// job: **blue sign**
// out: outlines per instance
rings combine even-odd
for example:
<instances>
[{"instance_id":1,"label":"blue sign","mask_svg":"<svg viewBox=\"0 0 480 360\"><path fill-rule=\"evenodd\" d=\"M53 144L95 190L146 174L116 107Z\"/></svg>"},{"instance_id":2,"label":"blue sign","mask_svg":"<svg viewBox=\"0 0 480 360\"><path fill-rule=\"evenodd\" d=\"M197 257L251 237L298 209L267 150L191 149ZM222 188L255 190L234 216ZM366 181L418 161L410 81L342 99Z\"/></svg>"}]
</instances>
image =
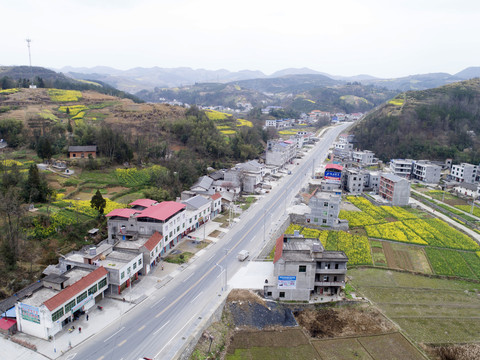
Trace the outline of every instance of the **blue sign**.
<instances>
[{"instance_id":1,"label":"blue sign","mask_svg":"<svg viewBox=\"0 0 480 360\"><path fill-rule=\"evenodd\" d=\"M341 176L341 172L331 171L325 171L324 177L326 178L339 179L340 181Z\"/></svg>"},{"instance_id":2,"label":"blue sign","mask_svg":"<svg viewBox=\"0 0 480 360\"><path fill-rule=\"evenodd\" d=\"M278 276L278 283L277 288L282 289L286 289L284 288L291 289L295 289L296 287L296 276Z\"/></svg>"}]
</instances>

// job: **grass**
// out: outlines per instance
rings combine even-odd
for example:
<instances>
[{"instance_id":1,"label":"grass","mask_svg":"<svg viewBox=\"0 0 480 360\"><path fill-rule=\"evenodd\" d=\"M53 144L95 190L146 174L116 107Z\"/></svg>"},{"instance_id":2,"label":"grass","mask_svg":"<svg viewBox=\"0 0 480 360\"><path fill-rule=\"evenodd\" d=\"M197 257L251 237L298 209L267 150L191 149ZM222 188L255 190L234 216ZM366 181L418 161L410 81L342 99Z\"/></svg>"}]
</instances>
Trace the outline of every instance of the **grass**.
<instances>
[{"instance_id":1,"label":"grass","mask_svg":"<svg viewBox=\"0 0 480 360\"><path fill-rule=\"evenodd\" d=\"M248 209L253 203L257 201L256 197L250 196L245 199L245 203L241 205L242 210L244 211Z\"/></svg>"},{"instance_id":2,"label":"grass","mask_svg":"<svg viewBox=\"0 0 480 360\"><path fill-rule=\"evenodd\" d=\"M371 268L369 269L350 269L348 273L352 283L359 293L373 301L387 316L393 320L411 337L417 342L434 343L471 342L480 341L480 320L471 318L472 314L480 314L480 302L478 295L480 287L478 283L459 280L451 280L435 278L399 272Z\"/></svg>"},{"instance_id":3,"label":"grass","mask_svg":"<svg viewBox=\"0 0 480 360\"><path fill-rule=\"evenodd\" d=\"M188 262L189 260L194 254L190 252L184 252L180 254L170 255L166 256L165 259L166 262L177 264L182 264Z\"/></svg>"}]
</instances>

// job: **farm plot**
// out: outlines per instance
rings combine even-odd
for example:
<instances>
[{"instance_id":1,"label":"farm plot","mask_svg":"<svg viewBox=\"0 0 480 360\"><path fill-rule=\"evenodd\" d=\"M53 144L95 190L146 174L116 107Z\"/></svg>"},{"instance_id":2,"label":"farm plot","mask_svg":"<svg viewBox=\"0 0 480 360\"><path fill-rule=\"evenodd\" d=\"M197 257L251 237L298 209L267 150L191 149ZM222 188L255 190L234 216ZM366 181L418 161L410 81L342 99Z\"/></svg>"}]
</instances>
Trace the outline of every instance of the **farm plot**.
<instances>
[{"instance_id":1,"label":"farm plot","mask_svg":"<svg viewBox=\"0 0 480 360\"><path fill-rule=\"evenodd\" d=\"M431 248L426 248L425 251L432 266L435 273L439 275L455 276L467 278L471 278L476 279L476 276L466 261L468 258L463 257L459 251L454 250ZM476 256L473 252L472 254Z\"/></svg>"},{"instance_id":2,"label":"farm plot","mask_svg":"<svg viewBox=\"0 0 480 360\"><path fill-rule=\"evenodd\" d=\"M480 340L480 319L474 314L480 314L480 299L478 295L478 283L462 281L431 278L423 276L378 269L350 269L349 274L352 283L359 293L373 301L408 334L417 342L436 343L471 342Z\"/></svg>"},{"instance_id":3,"label":"farm plot","mask_svg":"<svg viewBox=\"0 0 480 360\"><path fill-rule=\"evenodd\" d=\"M383 251L384 251L388 267L393 268L425 273L433 273L423 250L419 247L411 246L400 244L385 242L383 242Z\"/></svg>"},{"instance_id":4,"label":"farm plot","mask_svg":"<svg viewBox=\"0 0 480 360\"><path fill-rule=\"evenodd\" d=\"M401 221L394 222L383 224L365 226L365 230L366 230L369 237L378 238L397 241L422 245L427 245L427 242L419 236L412 230Z\"/></svg>"}]
</instances>

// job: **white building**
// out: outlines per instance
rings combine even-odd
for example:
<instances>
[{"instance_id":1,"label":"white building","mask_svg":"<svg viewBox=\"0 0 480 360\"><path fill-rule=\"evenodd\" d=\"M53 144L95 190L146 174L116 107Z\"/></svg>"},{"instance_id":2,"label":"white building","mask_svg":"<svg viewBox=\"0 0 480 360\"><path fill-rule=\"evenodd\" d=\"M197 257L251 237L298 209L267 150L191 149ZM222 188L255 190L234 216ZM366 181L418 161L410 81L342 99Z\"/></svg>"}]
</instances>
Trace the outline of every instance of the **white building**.
<instances>
[{"instance_id":1,"label":"white building","mask_svg":"<svg viewBox=\"0 0 480 360\"><path fill-rule=\"evenodd\" d=\"M295 144L291 141L275 140L270 140L267 142L266 157L266 165L272 165L280 167L284 166L295 158L297 149Z\"/></svg>"},{"instance_id":2,"label":"white building","mask_svg":"<svg viewBox=\"0 0 480 360\"><path fill-rule=\"evenodd\" d=\"M396 175L383 173L380 178L379 195L386 200L390 205L397 206L404 206L408 205L410 194L410 182L404 178Z\"/></svg>"},{"instance_id":3,"label":"white building","mask_svg":"<svg viewBox=\"0 0 480 360\"><path fill-rule=\"evenodd\" d=\"M428 183L437 183L440 181L441 171L441 167L437 165L431 163L425 160L420 160L413 163L412 178Z\"/></svg>"},{"instance_id":4,"label":"white building","mask_svg":"<svg viewBox=\"0 0 480 360\"><path fill-rule=\"evenodd\" d=\"M364 166L368 166L373 165L377 163L376 159L374 158L374 154L373 152L368 150L363 150L365 151L352 151L352 160L357 163Z\"/></svg>"},{"instance_id":5,"label":"white building","mask_svg":"<svg viewBox=\"0 0 480 360\"><path fill-rule=\"evenodd\" d=\"M459 165L454 165L452 166L451 175L454 179L454 180L459 182L474 183L476 182L476 178L478 171L478 167L479 166L466 163L462 163Z\"/></svg>"},{"instance_id":6,"label":"white building","mask_svg":"<svg viewBox=\"0 0 480 360\"><path fill-rule=\"evenodd\" d=\"M393 174L399 176L407 178L410 178L413 168L414 160L410 159L392 159L390 162L390 169Z\"/></svg>"},{"instance_id":7,"label":"white building","mask_svg":"<svg viewBox=\"0 0 480 360\"><path fill-rule=\"evenodd\" d=\"M315 225L332 226L338 223L338 219L341 196L330 193L319 192L312 196L308 205L311 209L311 213L306 215L306 219L307 223L311 223Z\"/></svg>"}]
</instances>

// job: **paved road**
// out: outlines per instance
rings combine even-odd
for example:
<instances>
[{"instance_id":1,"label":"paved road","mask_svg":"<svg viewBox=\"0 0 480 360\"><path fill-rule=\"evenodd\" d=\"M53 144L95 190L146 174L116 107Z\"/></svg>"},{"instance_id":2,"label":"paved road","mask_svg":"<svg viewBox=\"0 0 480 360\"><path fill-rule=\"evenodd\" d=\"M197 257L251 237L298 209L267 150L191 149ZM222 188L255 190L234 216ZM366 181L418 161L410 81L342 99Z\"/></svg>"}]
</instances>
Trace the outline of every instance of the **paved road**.
<instances>
[{"instance_id":1,"label":"paved road","mask_svg":"<svg viewBox=\"0 0 480 360\"><path fill-rule=\"evenodd\" d=\"M321 140L306 158L301 159L292 174L285 177L269 196L264 197L242 215L240 223L236 224L229 233L164 287L159 289L132 310L124 314L120 319L60 358L62 359L89 360L135 360L144 356L157 359L171 359L176 357L182 350L186 342L212 312L226 294L226 282L245 264L236 260L236 255L240 249L248 249L252 255L258 253L264 244L264 234L269 232L285 214L287 207L310 176L314 162L318 165L325 159L329 148L341 131L348 127L351 123L347 123L335 127L324 133Z\"/></svg>"}]
</instances>

